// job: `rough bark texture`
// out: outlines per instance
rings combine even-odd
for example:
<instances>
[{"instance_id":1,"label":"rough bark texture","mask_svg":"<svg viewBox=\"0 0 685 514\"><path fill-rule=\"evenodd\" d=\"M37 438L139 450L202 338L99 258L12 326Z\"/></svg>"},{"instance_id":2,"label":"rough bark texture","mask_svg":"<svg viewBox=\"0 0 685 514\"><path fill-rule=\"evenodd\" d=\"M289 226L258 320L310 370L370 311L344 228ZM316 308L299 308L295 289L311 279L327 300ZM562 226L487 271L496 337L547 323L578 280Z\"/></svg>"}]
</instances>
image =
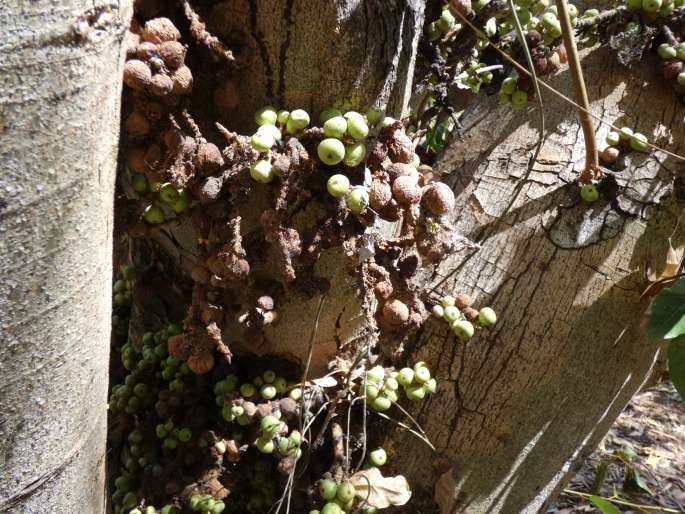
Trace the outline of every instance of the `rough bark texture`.
<instances>
[{"instance_id":1,"label":"rough bark texture","mask_svg":"<svg viewBox=\"0 0 685 514\"><path fill-rule=\"evenodd\" d=\"M234 0L215 4L207 21L211 30L224 39L242 45L247 60L234 76L240 100L229 122L243 126L252 124L252 114L266 103L272 103L282 108L304 108L315 116L326 107L334 106L340 109L380 107L389 106L389 111L398 114L406 108L411 90L415 52L423 21L424 2L417 0L367 0L363 1L337 0L322 1L302 0Z\"/></svg>"},{"instance_id":2,"label":"rough bark texture","mask_svg":"<svg viewBox=\"0 0 685 514\"><path fill-rule=\"evenodd\" d=\"M325 107L366 110L372 106L387 107L387 115L402 116L409 101L418 41L423 23L424 2L418 0L368 1L254 0L249 2L242 0L215 4L209 16L203 11L209 29L226 41L246 45L246 51L236 53L243 66L228 74L237 85L240 101L229 118L221 121L231 128L240 128L247 133L255 128L253 117L257 109L271 102L279 108L304 108L311 114L313 124L319 124L318 115ZM325 251L315 268L315 275L328 279L331 285L319 323L312 362L312 373L324 373L328 363L343 343L368 335L355 280L341 269L342 250ZM315 316L321 298L307 299L291 293L280 298L277 307L280 317L278 325L266 327L267 345L257 350L263 353L278 355L302 363L306 360ZM188 274L195 264L196 240L194 228L187 225L166 227L173 237L166 236L163 231L153 230L155 237ZM258 194L250 200L250 212L242 212L244 234L255 225L267 205ZM226 342L235 350L256 350L233 338ZM225 335L240 334L240 328L226 328ZM206 87L216 87L216 81Z\"/></svg>"},{"instance_id":3,"label":"rough bark texture","mask_svg":"<svg viewBox=\"0 0 685 514\"><path fill-rule=\"evenodd\" d=\"M11 0L0 5L0 280L0 511L18 513L103 513L108 348L111 311L111 246L113 182L117 152L122 38L131 13L131 1L106 2L78 0L26 2Z\"/></svg>"},{"instance_id":4,"label":"rough bark texture","mask_svg":"<svg viewBox=\"0 0 685 514\"><path fill-rule=\"evenodd\" d=\"M615 167L616 188L605 178L603 198L591 205L581 203L574 179L584 167L584 140L572 106L547 93L544 98L549 135L537 163L526 173L535 143L538 117L532 106L524 115L496 105L494 99L480 103L466 115L463 141L454 142L438 164L457 193L456 225L464 235L483 246L480 250L446 259L428 283L442 293L464 291L472 295L477 305L493 305L500 319L495 330L483 332L467 344L457 343L442 321L430 320L416 341L414 358L428 361L438 374L439 390L414 413L444 459L438 459L408 435L392 434L396 470L413 469L410 478L419 494L431 495L435 481L441 477L437 490L444 512L543 513L546 499L559 490L576 463L589 453L648 375L657 349L644 338L646 300L639 297L648 283L647 273L662 271L669 237L678 248L685 234L675 226L683 205L672 194L674 176L684 165L659 152L650 156L634 152L626 155L627 168ZM682 107L650 62L626 71L607 50L595 50L583 60L593 112L618 125L631 127L680 155L683 148ZM551 80L555 87L569 94L568 70ZM597 133L602 142L609 128L604 125Z\"/></svg>"}]
</instances>

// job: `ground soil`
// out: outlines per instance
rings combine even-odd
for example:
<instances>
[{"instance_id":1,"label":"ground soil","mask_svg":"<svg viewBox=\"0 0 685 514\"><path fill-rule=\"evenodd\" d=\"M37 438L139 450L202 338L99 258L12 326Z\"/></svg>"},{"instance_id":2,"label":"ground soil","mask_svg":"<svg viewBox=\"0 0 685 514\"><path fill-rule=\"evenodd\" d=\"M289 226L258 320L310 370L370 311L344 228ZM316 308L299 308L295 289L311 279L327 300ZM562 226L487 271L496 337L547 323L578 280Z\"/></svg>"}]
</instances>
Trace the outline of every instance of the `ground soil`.
<instances>
[{"instance_id":1,"label":"ground soil","mask_svg":"<svg viewBox=\"0 0 685 514\"><path fill-rule=\"evenodd\" d=\"M566 489L590 494L596 478L598 467L602 461L608 462L608 471L604 482L598 494L605 497L612 496L614 490L627 501L649 507L642 509L617 505L622 513L653 512L685 512L685 404L670 383L662 383L636 395L612 427L600 445L584 463ZM547 514L570 514L584 512L600 512L584 498L564 492ZM617 457L628 448L635 452L632 464L653 494L630 485L626 479L626 465Z\"/></svg>"}]
</instances>

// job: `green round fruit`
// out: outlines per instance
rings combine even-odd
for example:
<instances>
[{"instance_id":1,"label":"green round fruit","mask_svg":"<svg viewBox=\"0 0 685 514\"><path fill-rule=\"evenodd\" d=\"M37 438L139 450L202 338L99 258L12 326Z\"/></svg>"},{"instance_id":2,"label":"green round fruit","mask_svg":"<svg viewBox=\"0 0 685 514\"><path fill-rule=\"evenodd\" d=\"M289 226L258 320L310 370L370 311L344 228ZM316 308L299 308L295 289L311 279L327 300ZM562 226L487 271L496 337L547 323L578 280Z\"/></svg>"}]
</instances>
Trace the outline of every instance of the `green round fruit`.
<instances>
[{"instance_id":1,"label":"green round fruit","mask_svg":"<svg viewBox=\"0 0 685 514\"><path fill-rule=\"evenodd\" d=\"M138 501L138 499L135 493L131 492L129 492L123 497L122 502L122 506L129 509L134 508Z\"/></svg>"},{"instance_id":2,"label":"green round fruit","mask_svg":"<svg viewBox=\"0 0 685 514\"><path fill-rule=\"evenodd\" d=\"M327 189L329 193L335 198L341 198L345 196L349 191L350 187L350 182L348 178L344 175L340 174L335 174L330 177L327 182Z\"/></svg>"},{"instance_id":3,"label":"green round fruit","mask_svg":"<svg viewBox=\"0 0 685 514\"><path fill-rule=\"evenodd\" d=\"M643 134L636 132L630 140L630 145L633 150L640 152L649 152L648 138Z\"/></svg>"},{"instance_id":4,"label":"green round fruit","mask_svg":"<svg viewBox=\"0 0 685 514\"><path fill-rule=\"evenodd\" d=\"M583 201L588 203L592 203L598 200L599 196L599 192L597 188L594 184L585 184L581 187L580 194Z\"/></svg>"},{"instance_id":5,"label":"green round fruit","mask_svg":"<svg viewBox=\"0 0 685 514\"><path fill-rule=\"evenodd\" d=\"M346 119L342 116L335 116L330 118L323 124L324 134L328 137L342 139L345 134L347 130L347 123Z\"/></svg>"},{"instance_id":6,"label":"green round fruit","mask_svg":"<svg viewBox=\"0 0 685 514\"><path fill-rule=\"evenodd\" d=\"M364 118L360 113L353 111L348 111L344 116L347 121L347 131L349 135L355 139L359 140L367 137L369 130L368 126Z\"/></svg>"},{"instance_id":7,"label":"green round fruit","mask_svg":"<svg viewBox=\"0 0 685 514\"><path fill-rule=\"evenodd\" d=\"M415 374L414 370L410 368L406 367L401 369L397 377L397 381L403 386L407 386L412 384L414 380Z\"/></svg>"},{"instance_id":8,"label":"green round fruit","mask_svg":"<svg viewBox=\"0 0 685 514\"><path fill-rule=\"evenodd\" d=\"M340 506L336 503L334 503L330 502L330 503L325 504L322 510L321 509L321 514L344 514L344 512Z\"/></svg>"},{"instance_id":9,"label":"green round fruit","mask_svg":"<svg viewBox=\"0 0 685 514\"><path fill-rule=\"evenodd\" d=\"M272 415L266 415L260 422L260 427L263 434L272 436L275 435L279 428L281 423L279 419Z\"/></svg>"},{"instance_id":10,"label":"green round fruit","mask_svg":"<svg viewBox=\"0 0 685 514\"><path fill-rule=\"evenodd\" d=\"M677 80L678 84L683 85L685 85L685 72L680 72L677 77Z\"/></svg>"},{"instance_id":11,"label":"green round fruit","mask_svg":"<svg viewBox=\"0 0 685 514\"><path fill-rule=\"evenodd\" d=\"M621 140L625 141L629 141L632 138L633 132L629 127L622 127L619 131L619 135Z\"/></svg>"},{"instance_id":12,"label":"green round fruit","mask_svg":"<svg viewBox=\"0 0 685 514\"><path fill-rule=\"evenodd\" d=\"M381 127L383 128L387 128L395 124L397 121L396 119L388 116L386 116L381 122Z\"/></svg>"},{"instance_id":13,"label":"green round fruit","mask_svg":"<svg viewBox=\"0 0 685 514\"><path fill-rule=\"evenodd\" d=\"M444 314L444 309L442 305L434 305L431 310L433 316L440 319L443 318Z\"/></svg>"},{"instance_id":14,"label":"green round fruit","mask_svg":"<svg viewBox=\"0 0 685 514\"><path fill-rule=\"evenodd\" d=\"M291 112L286 125L286 129L289 134L294 134L303 130L308 126L310 122L310 118L308 113L301 109L296 109Z\"/></svg>"},{"instance_id":15,"label":"green round fruit","mask_svg":"<svg viewBox=\"0 0 685 514\"><path fill-rule=\"evenodd\" d=\"M444 307L443 312L443 317L448 323L452 323L461 317L461 311L454 305L450 306Z\"/></svg>"},{"instance_id":16,"label":"green round fruit","mask_svg":"<svg viewBox=\"0 0 685 514\"><path fill-rule=\"evenodd\" d=\"M261 387L260 392L261 395L264 399L269 400L274 399L277 394L276 388L274 386L269 384L265 384L265 385Z\"/></svg>"},{"instance_id":17,"label":"green round fruit","mask_svg":"<svg viewBox=\"0 0 685 514\"><path fill-rule=\"evenodd\" d=\"M464 340L469 339L474 335L474 328L471 322L467 320L459 320L454 322L451 326L453 333L459 338Z\"/></svg>"},{"instance_id":18,"label":"green round fruit","mask_svg":"<svg viewBox=\"0 0 685 514\"><path fill-rule=\"evenodd\" d=\"M513 77L509 77L504 79L501 86L501 92L508 95L512 95L517 89L517 79Z\"/></svg>"},{"instance_id":19,"label":"green round fruit","mask_svg":"<svg viewBox=\"0 0 685 514\"><path fill-rule=\"evenodd\" d=\"M333 117L342 116L342 112L338 110L333 108L327 108L321 112L319 117L322 124L326 124L324 123Z\"/></svg>"},{"instance_id":20,"label":"green round fruit","mask_svg":"<svg viewBox=\"0 0 685 514\"><path fill-rule=\"evenodd\" d=\"M254 378L252 382L254 386L261 387L263 384L264 386L264 381L262 377L260 376L258 376Z\"/></svg>"},{"instance_id":21,"label":"green round fruit","mask_svg":"<svg viewBox=\"0 0 685 514\"><path fill-rule=\"evenodd\" d=\"M273 439L263 439L261 438L256 441L256 446L259 451L265 454L270 454L274 452L275 446Z\"/></svg>"},{"instance_id":22,"label":"green round fruit","mask_svg":"<svg viewBox=\"0 0 685 514\"><path fill-rule=\"evenodd\" d=\"M347 199L347 204L349 209L354 213L359 214L365 211L368 205L369 201L368 193L365 187L354 187L349 195Z\"/></svg>"},{"instance_id":23,"label":"green round fruit","mask_svg":"<svg viewBox=\"0 0 685 514\"><path fill-rule=\"evenodd\" d=\"M685 42L680 42L676 47L677 54L677 58L681 60L685 60Z\"/></svg>"},{"instance_id":24,"label":"green round fruit","mask_svg":"<svg viewBox=\"0 0 685 514\"><path fill-rule=\"evenodd\" d=\"M528 100L528 92L521 90L516 90L511 97L511 103L513 108L522 108L527 104Z\"/></svg>"},{"instance_id":25,"label":"green round fruit","mask_svg":"<svg viewBox=\"0 0 685 514\"><path fill-rule=\"evenodd\" d=\"M165 216L163 210L158 206L154 204L149 204L145 209L143 215L145 221L151 224L159 224L165 222Z\"/></svg>"},{"instance_id":26,"label":"green round fruit","mask_svg":"<svg viewBox=\"0 0 685 514\"><path fill-rule=\"evenodd\" d=\"M386 451L382 448L377 448L369 453L369 459L370 463L374 466L378 466L379 467L384 465L387 461L387 455Z\"/></svg>"},{"instance_id":27,"label":"green round fruit","mask_svg":"<svg viewBox=\"0 0 685 514\"><path fill-rule=\"evenodd\" d=\"M420 385L412 385L405 389L405 393L407 397L410 401L418 401L424 399L426 394L424 388Z\"/></svg>"},{"instance_id":28,"label":"green round fruit","mask_svg":"<svg viewBox=\"0 0 685 514\"><path fill-rule=\"evenodd\" d=\"M270 136L276 141L281 141L282 137L281 131L274 125L262 125L257 129L256 133L265 135Z\"/></svg>"},{"instance_id":29,"label":"green round fruit","mask_svg":"<svg viewBox=\"0 0 685 514\"><path fill-rule=\"evenodd\" d=\"M337 494L338 485L332 480L328 479L324 479L319 482L318 488L319 494L323 500L331 500L335 498Z\"/></svg>"},{"instance_id":30,"label":"green round fruit","mask_svg":"<svg viewBox=\"0 0 685 514\"><path fill-rule=\"evenodd\" d=\"M631 11L638 11L642 9L642 0L626 0L626 8Z\"/></svg>"},{"instance_id":31,"label":"green round fruit","mask_svg":"<svg viewBox=\"0 0 685 514\"><path fill-rule=\"evenodd\" d=\"M175 188L173 184L167 182L161 185L159 190L159 194L162 201L166 203L170 203L174 202L177 198L179 193L177 189Z\"/></svg>"},{"instance_id":32,"label":"green round fruit","mask_svg":"<svg viewBox=\"0 0 685 514\"><path fill-rule=\"evenodd\" d=\"M658 12L661 8L662 4L662 0L642 0L642 10L648 13L654 13Z\"/></svg>"},{"instance_id":33,"label":"green round fruit","mask_svg":"<svg viewBox=\"0 0 685 514\"><path fill-rule=\"evenodd\" d=\"M296 387L291 390L288 395L290 399L294 400L295 401L299 401L302 397L302 389L298 387Z\"/></svg>"},{"instance_id":34,"label":"green round fruit","mask_svg":"<svg viewBox=\"0 0 685 514\"><path fill-rule=\"evenodd\" d=\"M441 299L441 303L444 308L448 307L457 305L456 304L456 298L450 295L446 295Z\"/></svg>"},{"instance_id":35,"label":"green round fruit","mask_svg":"<svg viewBox=\"0 0 685 514\"><path fill-rule=\"evenodd\" d=\"M192 436L192 431L191 429L186 427L179 430L177 436L178 440L182 442L187 442L191 440Z\"/></svg>"},{"instance_id":36,"label":"green round fruit","mask_svg":"<svg viewBox=\"0 0 685 514\"><path fill-rule=\"evenodd\" d=\"M368 382L372 382L378 384L380 384L385 376L385 369L381 366L375 366L367 371L366 377Z\"/></svg>"},{"instance_id":37,"label":"green round fruit","mask_svg":"<svg viewBox=\"0 0 685 514\"><path fill-rule=\"evenodd\" d=\"M363 161L366 154L366 148L365 144L361 142L358 142L345 146L345 154L343 160L344 164L349 167L356 167Z\"/></svg>"},{"instance_id":38,"label":"green round fruit","mask_svg":"<svg viewBox=\"0 0 685 514\"><path fill-rule=\"evenodd\" d=\"M356 492L354 485L348 481L344 481L338 486L336 495L337 499L344 503L350 502L354 499Z\"/></svg>"},{"instance_id":39,"label":"green round fruit","mask_svg":"<svg viewBox=\"0 0 685 514\"><path fill-rule=\"evenodd\" d=\"M256 389L253 385L249 383L246 383L240 386L240 393L243 397L248 398L252 397L257 393Z\"/></svg>"},{"instance_id":40,"label":"green round fruit","mask_svg":"<svg viewBox=\"0 0 685 514\"><path fill-rule=\"evenodd\" d=\"M269 383L269 384L274 382L277 376L275 371L271 370L266 370L262 375L262 377L265 383Z\"/></svg>"},{"instance_id":41,"label":"green round fruit","mask_svg":"<svg viewBox=\"0 0 685 514\"><path fill-rule=\"evenodd\" d=\"M448 9L444 9L441 14L440 18L436 22L438 27L442 30L446 32L447 31L454 26L456 20L454 16Z\"/></svg>"},{"instance_id":42,"label":"green round fruit","mask_svg":"<svg viewBox=\"0 0 685 514\"><path fill-rule=\"evenodd\" d=\"M212 514L221 514L225 509L225 503L222 501L217 501L214 505L210 512Z\"/></svg>"},{"instance_id":43,"label":"green round fruit","mask_svg":"<svg viewBox=\"0 0 685 514\"><path fill-rule=\"evenodd\" d=\"M423 384L423 387L424 391L430 394L434 393L437 389L437 383L435 379L431 378Z\"/></svg>"},{"instance_id":44,"label":"green round fruit","mask_svg":"<svg viewBox=\"0 0 685 514\"><path fill-rule=\"evenodd\" d=\"M277 122L281 125L285 125L287 122L290 116L290 112L286 110L282 110L277 113Z\"/></svg>"},{"instance_id":45,"label":"green round fruit","mask_svg":"<svg viewBox=\"0 0 685 514\"><path fill-rule=\"evenodd\" d=\"M619 133L614 131L612 131L608 133L606 137L606 141L607 145L612 146L617 146L620 142L621 138Z\"/></svg>"},{"instance_id":46,"label":"green round fruit","mask_svg":"<svg viewBox=\"0 0 685 514\"><path fill-rule=\"evenodd\" d=\"M657 51L660 57L666 60L671 59L675 59L677 55L676 48L666 43L659 45Z\"/></svg>"},{"instance_id":47,"label":"green round fruit","mask_svg":"<svg viewBox=\"0 0 685 514\"><path fill-rule=\"evenodd\" d=\"M134 173L132 177L132 186L135 191L139 193L143 193L147 191L148 183L146 178L143 174Z\"/></svg>"},{"instance_id":48,"label":"green round fruit","mask_svg":"<svg viewBox=\"0 0 685 514\"><path fill-rule=\"evenodd\" d=\"M424 383L431 379L431 375L430 370L426 367L421 367L415 371L414 381L418 384Z\"/></svg>"},{"instance_id":49,"label":"green round fruit","mask_svg":"<svg viewBox=\"0 0 685 514\"><path fill-rule=\"evenodd\" d=\"M396 378L392 377L388 377L385 381L383 388L387 391L395 391L399 389L399 383Z\"/></svg>"},{"instance_id":50,"label":"green round fruit","mask_svg":"<svg viewBox=\"0 0 685 514\"><path fill-rule=\"evenodd\" d=\"M274 139L271 134L264 132L257 132L252 136L251 140L251 144L254 149L259 152L267 152L272 148L275 143Z\"/></svg>"},{"instance_id":51,"label":"green round fruit","mask_svg":"<svg viewBox=\"0 0 685 514\"><path fill-rule=\"evenodd\" d=\"M226 445L223 441L219 441L214 444L214 449L221 455L225 453L226 451Z\"/></svg>"},{"instance_id":52,"label":"green round fruit","mask_svg":"<svg viewBox=\"0 0 685 514\"><path fill-rule=\"evenodd\" d=\"M282 377L277 377L273 382L273 384L278 394L284 394L287 390L287 381Z\"/></svg>"},{"instance_id":53,"label":"green round fruit","mask_svg":"<svg viewBox=\"0 0 685 514\"><path fill-rule=\"evenodd\" d=\"M367 400L372 401L378 397L380 390L378 386L370 383L366 385L365 393L366 393Z\"/></svg>"},{"instance_id":54,"label":"green round fruit","mask_svg":"<svg viewBox=\"0 0 685 514\"><path fill-rule=\"evenodd\" d=\"M390 399L386 397L382 396L378 396L378 397L374 399L371 405L373 409L379 412L383 412L388 410L391 407L392 403Z\"/></svg>"},{"instance_id":55,"label":"green round fruit","mask_svg":"<svg viewBox=\"0 0 685 514\"><path fill-rule=\"evenodd\" d=\"M222 408L222 416L224 420L228 422L232 422L235 420L235 416L233 413L231 405L227 405Z\"/></svg>"},{"instance_id":56,"label":"green round fruit","mask_svg":"<svg viewBox=\"0 0 685 514\"><path fill-rule=\"evenodd\" d=\"M256 181L260 183L268 183L272 181L274 177L273 167L269 161L264 160L260 160L251 166L250 170L250 174L252 178Z\"/></svg>"},{"instance_id":57,"label":"green round fruit","mask_svg":"<svg viewBox=\"0 0 685 514\"><path fill-rule=\"evenodd\" d=\"M339 139L333 138L326 138L320 142L317 148L317 154L322 162L328 165L335 165L341 163L345 156L345 146Z\"/></svg>"},{"instance_id":58,"label":"green round fruit","mask_svg":"<svg viewBox=\"0 0 685 514\"><path fill-rule=\"evenodd\" d=\"M489 307L483 307L479 312L479 321L481 325L485 327L489 327L495 325L497 318L495 311Z\"/></svg>"},{"instance_id":59,"label":"green round fruit","mask_svg":"<svg viewBox=\"0 0 685 514\"><path fill-rule=\"evenodd\" d=\"M266 106L258 110L255 115L255 120L258 125L273 125L276 123L278 116L278 112L274 107L270 106Z\"/></svg>"}]
</instances>

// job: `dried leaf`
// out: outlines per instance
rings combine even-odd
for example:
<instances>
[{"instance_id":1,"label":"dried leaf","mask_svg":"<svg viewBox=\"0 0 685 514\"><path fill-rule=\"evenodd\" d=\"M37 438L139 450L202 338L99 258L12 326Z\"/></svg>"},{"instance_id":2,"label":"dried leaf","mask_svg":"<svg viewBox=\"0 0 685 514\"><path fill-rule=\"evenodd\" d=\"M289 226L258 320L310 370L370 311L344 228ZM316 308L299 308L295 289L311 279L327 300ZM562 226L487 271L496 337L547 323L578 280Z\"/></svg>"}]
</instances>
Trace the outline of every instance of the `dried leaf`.
<instances>
[{"instance_id":1,"label":"dried leaf","mask_svg":"<svg viewBox=\"0 0 685 514\"><path fill-rule=\"evenodd\" d=\"M400 475L393 477L383 477L379 469L374 467L373 468L362 470L354 474L350 479L355 488L357 496L369 506L381 509L391 506L397 506L406 504L409 500L411 496L411 492L408 481L404 476Z\"/></svg>"},{"instance_id":2,"label":"dried leaf","mask_svg":"<svg viewBox=\"0 0 685 514\"><path fill-rule=\"evenodd\" d=\"M338 384L337 380L331 375L328 375L323 377L312 380L307 382L307 384L313 384L323 388L329 388L336 387Z\"/></svg>"},{"instance_id":3,"label":"dried leaf","mask_svg":"<svg viewBox=\"0 0 685 514\"><path fill-rule=\"evenodd\" d=\"M441 514L450 514L454 511L455 495L457 484L453 474L453 468L450 468L436 481L434 491L434 498L440 509Z\"/></svg>"},{"instance_id":4,"label":"dried leaf","mask_svg":"<svg viewBox=\"0 0 685 514\"><path fill-rule=\"evenodd\" d=\"M682 251L682 247L677 250L673 248L671 239L669 237L668 244L668 250L666 256L666 260L664 268L658 275L655 270L649 270L648 277L652 283L666 280L675 277L677 274L680 266Z\"/></svg>"}]
</instances>

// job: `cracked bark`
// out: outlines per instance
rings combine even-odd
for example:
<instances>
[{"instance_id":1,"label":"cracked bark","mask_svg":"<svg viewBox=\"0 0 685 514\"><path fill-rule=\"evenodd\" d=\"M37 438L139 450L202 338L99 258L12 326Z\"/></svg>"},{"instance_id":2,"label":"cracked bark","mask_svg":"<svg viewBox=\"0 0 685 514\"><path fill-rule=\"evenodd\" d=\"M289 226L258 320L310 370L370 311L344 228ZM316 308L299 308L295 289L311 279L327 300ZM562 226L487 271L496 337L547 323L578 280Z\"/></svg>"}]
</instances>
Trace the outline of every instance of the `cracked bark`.
<instances>
[{"instance_id":1,"label":"cracked bark","mask_svg":"<svg viewBox=\"0 0 685 514\"><path fill-rule=\"evenodd\" d=\"M112 197L117 150L121 71L122 67L121 41L131 13L131 1L110 2L66 0L56 7L53 2L9 0L0 6L0 260L0 478L0 512L43 513L103 512L107 377L111 312L111 267Z\"/></svg>"},{"instance_id":2,"label":"cracked bark","mask_svg":"<svg viewBox=\"0 0 685 514\"><path fill-rule=\"evenodd\" d=\"M355 108L388 107L388 112L398 116L406 108L411 90L415 53L422 26L424 3L417 0L369 0L362 2L343 0L324 1L298 0L234 0L216 4L207 17L208 28L224 40L241 46L247 59L234 76L240 99L239 105L226 121L227 126L252 127L252 115L260 107L272 103L286 109L303 108L312 114L313 120L325 108L333 106L343 111Z\"/></svg>"},{"instance_id":3,"label":"cracked bark","mask_svg":"<svg viewBox=\"0 0 685 514\"><path fill-rule=\"evenodd\" d=\"M680 208L670 197L673 173L682 166L659 155L630 154L625 158L630 167L615 175L622 192L591 206L580 205L575 179L583 167L584 145L573 107L547 94L545 103L551 134L530 173L526 169L536 140L535 121L529 126L525 115L511 111L482 96L465 120L464 141L452 145L438 164L458 194L455 223L463 235L483 245L478 252L453 254L432 276L423 276L428 290L452 274L438 289L442 293L470 292L477 305L491 304L499 313L499 325L464 345L456 342L444 324L430 319L417 336L408 360L426 360L437 373L440 390L414 412L439 450L436 457L406 434L393 430L387 442L392 472L406 473L416 492L407 512L430 512L434 487L440 477L444 512L535 513L544 511L545 502L558 491L575 463L591 450L650 371L656 351L643 337L645 302L640 300L648 268L659 269ZM269 3L274 21L258 15L266 2L219 4L236 26L249 27L262 43L252 45L254 60L235 78L242 93L240 108L228 126L248 126L254 110L271 101L288 108L304 105L313 113L343 97L346 106L364 108L375 100L387 78L368 78L369 69L343 53L333 61L340 67L322 84L320 70L331 59L327 45L314 45L309 30L321 30L318 9L298 11L293 1ZM654 77L650 66L635 66L628 74L607 51L597 50L584 59L592 108L610 121L656 134L673 150L682 154L683 128L676 122L664 126L662 120L674 120L680 111L671 90ZM354 283L340 271L340 253L326 252L315 270L333 284L319 324L313 361L324 364L339 344L364 335ZM290 296L278 307L280 322L265 330L271 345L267 352L302 362L320 298L305 301ZM186 266L193 267L194 234L179 227L172 230L181 247L159 241ZM375 70L392 70L391 57L379 41L367 63ZM410 80L391 85L391 113L399 115ZM236 29L220 29L220 11L206 20L226 42L237 38ZM569 78L566 70L551 81L568 94ZM355 28L370 36L375 17ZM290 33L291 41L282 60L280 38ZM326 8L341 10L344 2L331 2ZM336 43L335 49L342 51L350 41ZM598 140L603 140L608 128L599 128ZM676 232L674 244L681 242L684 234ZM646 80L653 94L643 95ZM353 36L352 24L341 34ZM291 29L282 27L294 19Z\"/></svg>"},{"instance_id":4,"label":"cracked bark","mask_svg":"<svg viewBox=\"0 0 685 514\"><path fill-rule=\"evenodd\" d=\"M471 294L477 305L493 305L500 319L495 329L483 332L467 344L457 343L441 321L430 320L416 342L412 360L425 360L436 370L440 389L414 412L439 452L432 456L405 434L393 433L388 442L395 470L413 469L409 479L418 490L411 511L432 500L434 485L439 478L443 512L540 513L585 455L591 451L633 394L648 377L658 350L644 338L646 301L639 298L648 282L647 270L663 270L668 238L672 233L675 247L683 245L685 234L675 224L683 206L671 195L674 176L684 165L658 153L650 156L632 152L624 157L630 167L617 166L618 193L589 206L581 203L574 180L584 167L584 144L573 108L548 94L543 98L551 132L537 163L527 172L535 136L534 112L522 115L485 100L466 116L463 141L454 142L436 166L448 175L457 195L456 225L462 233L483 246L477 253L451 256L428 281L429 288L443 282L437 290L444 294L464 291ZM635 66L628 73L607 50L596 50L583 56L592 110L620 126L630 126L679 154L684 152L682 123L663 124L683 112L669 86L656 77L651 65ZM569 81L567 69L552 80L554 86L569 94ZM609 127L598 129L598 140L603 141Z\"/></svg>"}]
</instances>

